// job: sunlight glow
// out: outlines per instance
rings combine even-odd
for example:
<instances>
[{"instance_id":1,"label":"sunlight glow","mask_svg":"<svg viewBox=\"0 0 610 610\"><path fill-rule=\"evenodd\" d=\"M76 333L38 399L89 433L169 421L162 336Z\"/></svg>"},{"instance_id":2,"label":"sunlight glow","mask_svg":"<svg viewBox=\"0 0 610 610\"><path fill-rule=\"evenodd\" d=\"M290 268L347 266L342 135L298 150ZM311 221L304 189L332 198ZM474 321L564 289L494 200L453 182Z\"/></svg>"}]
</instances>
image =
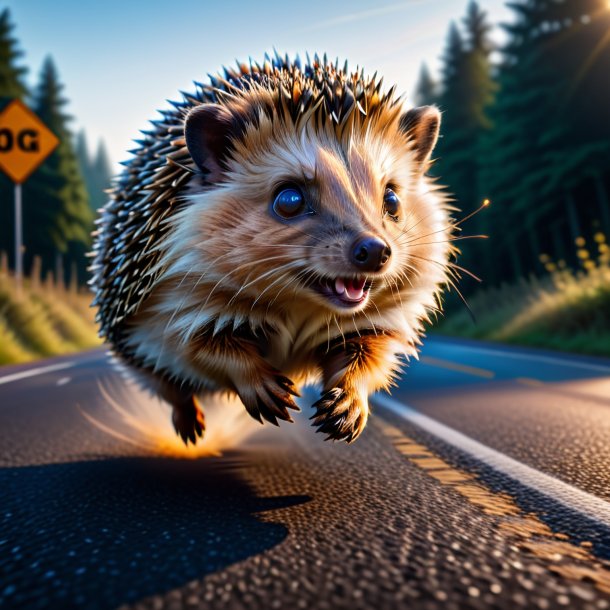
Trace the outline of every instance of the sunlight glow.
<instances>
[{"instance_id":1,"label":"sunlight glow","mask_svg":"<svg viewBox=\"0 0 610 610\"><path fill-rule=\"evenodd\" d=\"M171 422L171 410L167 404L138 387L135 383L122 380L118 382L98 383L104 409L95 415L79 406L81 413L85 419L99 430L137 449L147 455L192 459L217 456L241 443L244 439L260 429L260 425L250 418L239 400L220 397L205 404L206 430L204 437L195 446L191 444L185 445L175 431Z\"/></svg>"}]
</instances>

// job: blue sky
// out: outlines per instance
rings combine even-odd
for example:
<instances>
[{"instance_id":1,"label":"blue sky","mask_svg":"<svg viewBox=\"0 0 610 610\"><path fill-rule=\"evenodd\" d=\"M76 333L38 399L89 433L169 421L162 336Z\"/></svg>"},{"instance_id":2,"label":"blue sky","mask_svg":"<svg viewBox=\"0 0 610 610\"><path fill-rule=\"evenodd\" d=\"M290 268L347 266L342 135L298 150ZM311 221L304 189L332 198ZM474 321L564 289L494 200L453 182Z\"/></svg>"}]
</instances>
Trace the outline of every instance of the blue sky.
<instances>
[{"instance_id":1,"label":"blue sky","mask_svg":"<svg viewBox=\"0 0 610 610\"><path fill-rule=\"evenodd\" d=\"M157 118L156 109L167 106L165 99L179 99L179 90L191 90L193 80L205 80L206 76L235 59L260 58L274 47L283 53L324 52L383 75L387 84L397 84L399 90L411 96L421 62L425 61L436 72L450 20L461 20L468 0L408 0L374 4L363 0L341 1L308 0L298 4L290 1L260 0L256 2L183 0L106 0L102 2L88 2L81 0L10 0L2 3L10 8L16 35L25 54L24 63L30 68L29 83L35 83L43 60L47 54L53 55L70 102L69 111L75 118L72 127L76 130L85 127L91 147L102 137L114 162L128 158L127 150L149 119ZM493 24L510 20L511 14L502 0L478 0ZM494 37L501 39L500 28L495 28Z\"/></svg>"}]
</instances>

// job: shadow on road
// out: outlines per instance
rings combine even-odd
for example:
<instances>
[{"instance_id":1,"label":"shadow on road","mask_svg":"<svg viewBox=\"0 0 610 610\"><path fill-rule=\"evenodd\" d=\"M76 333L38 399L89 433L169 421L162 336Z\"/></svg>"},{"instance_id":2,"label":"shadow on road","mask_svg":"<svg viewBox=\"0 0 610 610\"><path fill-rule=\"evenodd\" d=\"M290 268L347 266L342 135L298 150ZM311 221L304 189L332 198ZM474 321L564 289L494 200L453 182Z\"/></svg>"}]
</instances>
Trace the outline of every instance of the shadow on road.
<instances>
[{"instance_id":1,"label":"shadow on road","mask_svg":"<svg viewBox=\"0 0 610 610\"><path fill-rule=\"evenodd\" d=\"M167 459L122 458L109 460L0 469L0 608L112 608L155 594L163 593L277 545L287 536L287 529L282 525L258 520L256 512L298 505L309 500L306 496L259 498L240 476L239 458L184 461Z\"/></svg>"}]
</instances>

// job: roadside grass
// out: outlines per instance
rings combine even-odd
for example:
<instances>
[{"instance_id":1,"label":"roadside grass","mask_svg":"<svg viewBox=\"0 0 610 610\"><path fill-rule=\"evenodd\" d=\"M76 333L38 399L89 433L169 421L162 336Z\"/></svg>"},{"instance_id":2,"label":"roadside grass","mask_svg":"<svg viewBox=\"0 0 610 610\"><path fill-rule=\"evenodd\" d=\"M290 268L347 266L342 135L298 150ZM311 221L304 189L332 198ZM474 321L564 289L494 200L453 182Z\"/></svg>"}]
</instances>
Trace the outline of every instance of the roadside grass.
<instances>
[{"instance_id":1,"label":"roadside grass","mask_svg":"<svg viewBox=\"0 0 610 610\"><path fill-rule=\"evenodd\" d=\"M556 263L543 253L541 259L548 273L545 277L524 279L514 284L481 290L468 300L476 319L474 324L467 311L463 310L450 315L438 325L437 330L443 334L490 340L507 343L540 347L600 356L610 356L610 249L603 234L597 232L593 246L597 251L592 255L583 238L576 239L581 268L577 270L568 269L563 261Z\"/></svg>"},{"instance_id":2,"label":"roadside grass","mask_svg":"<svg viewBox=\"0 0 610 610\"><path fill-rule=\"evenodd\" d=\"M0 365L11 363L26 362L34 359L35 355L23 347L15 336L6 326L4 322L0 319Z\"/></svg>"},{"instance_id":3,"label":"roadside grass","mask_svg":"<svg viewBox=\"0 0 610 610\"><path fill-rule=\"evenodd\" d=\"M0 364L27 362L39 358L75 352L100 345L93 317L93 312L89 307L91 296L85 291L56 285L50 276L43 285L38 278L33 277L24 279L22 293L18 294L14 278L4 268L0 272Z\"/></svg>"}]
</instances>

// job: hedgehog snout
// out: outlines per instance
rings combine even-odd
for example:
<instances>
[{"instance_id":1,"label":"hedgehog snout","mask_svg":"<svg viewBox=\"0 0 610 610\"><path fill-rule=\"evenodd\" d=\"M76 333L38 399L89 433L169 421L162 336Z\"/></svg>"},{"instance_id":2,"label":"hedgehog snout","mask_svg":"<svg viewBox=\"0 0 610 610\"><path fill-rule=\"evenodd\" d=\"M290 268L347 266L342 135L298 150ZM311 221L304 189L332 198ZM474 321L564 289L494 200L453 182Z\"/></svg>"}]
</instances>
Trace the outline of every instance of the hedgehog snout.
<instances>
[{"instance_id":1,"label":"hedgehog snout","mask_svg":"<svg viewBox=\"0 0 610 610\"><path fill-rule=\"evenodd\" d=\"M350 262L360 271L379 272L384 268L390 259L392 254L391 248L385 241L378 237L370 234L366 234L358 237L352 245L350 249Z\"/></svg>"}]
</instances>

